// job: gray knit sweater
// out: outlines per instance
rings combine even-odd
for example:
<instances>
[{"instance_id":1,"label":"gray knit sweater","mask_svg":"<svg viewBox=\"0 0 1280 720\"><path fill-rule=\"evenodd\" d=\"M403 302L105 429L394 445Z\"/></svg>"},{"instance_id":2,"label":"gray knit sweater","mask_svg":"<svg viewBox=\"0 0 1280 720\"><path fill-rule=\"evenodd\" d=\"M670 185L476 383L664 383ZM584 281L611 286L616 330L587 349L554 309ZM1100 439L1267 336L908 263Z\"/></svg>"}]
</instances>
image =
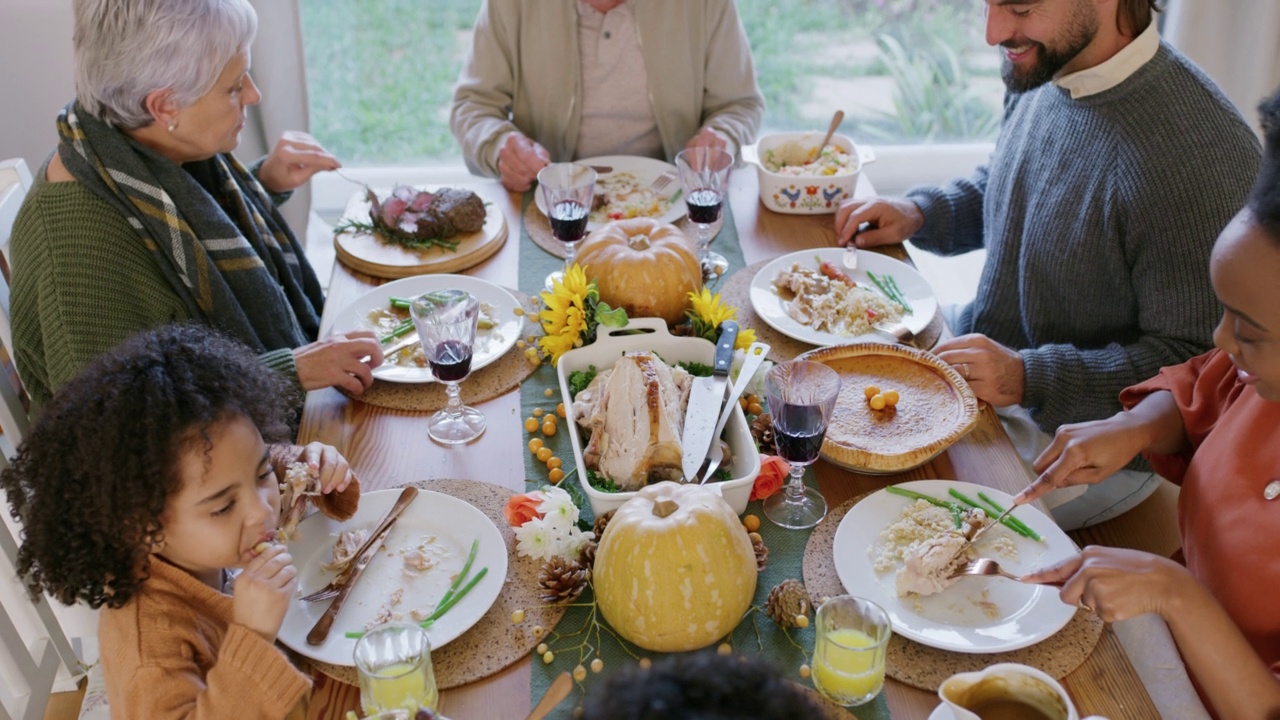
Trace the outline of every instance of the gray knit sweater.
<instances>
[{"instance_id":1,"label":"gray knit sweater","mask_svg":"<svg viewBox=\"0 0 1280 720\"><path fill-rule=\"evenodd\" d=\"M1054 84L1007 98L1001 133L990 161L969 178L907 193L921 208L927 221L912 242L938 254L958 254L986 246L988 253L976 300L962 311L956 334L978 332L1021 353L1025 368L1024 405L1042 430L1052 434L1060 424L1103 418L1120 411L1119 391L1212 347L1211 334L1221 312L1210 283L1208 264L1215 237L1244 203L1261 160L1259 142L1236 110L1197 67L1163 42L1153 59L1113 89L1076 99Z\"/></svg>"}]
</instances>

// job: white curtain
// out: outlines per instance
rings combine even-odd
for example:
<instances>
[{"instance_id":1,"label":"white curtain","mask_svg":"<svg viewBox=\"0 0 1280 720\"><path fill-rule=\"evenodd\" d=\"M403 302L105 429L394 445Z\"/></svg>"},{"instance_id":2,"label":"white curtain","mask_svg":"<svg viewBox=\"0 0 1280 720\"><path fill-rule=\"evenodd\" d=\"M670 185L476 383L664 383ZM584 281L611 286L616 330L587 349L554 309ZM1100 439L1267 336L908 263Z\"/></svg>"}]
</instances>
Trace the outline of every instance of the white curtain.
<instances>
[{"instance_id":1,"label":"white curtain","mask_svg":"<svg viewBox=\"0 0 1280 720\"><path fill-rule=\"evenodd\" d=\"M262 93L262 101L251 109L237 154L243 161L250 162L265 154L286 130L310 131L309 110L299 0L251 0L258 15L258 32L252 47L252 74ZM281 210L300 241L306 241L311 202L310 183L299 188Z\"/></svg>"},{"instance_id":2,"label":"white curtain","mask_svg":"<svg viewBox=\"0 0 1280 720\"><path fill-rule=\"evenodd\" d=\"M1280 3L1275 0L1169 0L1163 36L1210 75L1254 127L1258 128L1257 104L1280 86Z\"/></svg>"}]
</instances>

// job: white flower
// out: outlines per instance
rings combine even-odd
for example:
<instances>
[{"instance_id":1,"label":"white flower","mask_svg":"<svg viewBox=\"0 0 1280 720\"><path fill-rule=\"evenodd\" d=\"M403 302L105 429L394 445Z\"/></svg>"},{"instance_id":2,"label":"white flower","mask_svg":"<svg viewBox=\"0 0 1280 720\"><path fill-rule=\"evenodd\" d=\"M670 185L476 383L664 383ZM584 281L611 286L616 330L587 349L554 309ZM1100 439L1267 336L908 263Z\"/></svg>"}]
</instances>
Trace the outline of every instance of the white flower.
<instances>
[{"instance_id":1,"label":"white flower","mask_svg":"<svg viewBox=\"0 0 1280 720\"><path fill-rule=\"evenodd\" d=\"M566 490L556 487L549 487L543 491L544 499L537 508L539 513L543 515L549 527L563 534L567 534L575 527L579 517L579 510Z\"/></svg>"},{"instance_id":2,"label":"white flower","mask_svg":"<svg viewBox=\"0 0 1280 720\"><path fill-rule=\"evenodd\" d=\"M512 528L517 540L517 550L519 555L529 557L538 560L547 560L559 554L560 546L560 541L556 534L550 530L542 518L534 518L520 526Z\"/></svg>"},{"instance_id":3,"label":"white flower","mask_svg":"<svg viewBox=\"0 0 1280 720\"><path fill-rule=\"evenodd\" d=\"M765 375L774 365L773 361L764 360L761 364L745 389L743 394L755 394L764 397L763 384ZM730 370L731 383L736 381L746 357L745 349L736 349L734 355Z\"/></svg>"}]
</instances>

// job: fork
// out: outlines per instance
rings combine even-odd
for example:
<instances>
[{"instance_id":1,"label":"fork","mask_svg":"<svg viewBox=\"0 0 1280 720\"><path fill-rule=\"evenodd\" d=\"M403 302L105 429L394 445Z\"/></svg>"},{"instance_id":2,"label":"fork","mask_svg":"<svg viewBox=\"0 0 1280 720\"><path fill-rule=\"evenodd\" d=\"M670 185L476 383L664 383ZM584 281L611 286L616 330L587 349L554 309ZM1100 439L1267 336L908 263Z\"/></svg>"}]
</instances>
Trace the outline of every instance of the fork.
<instances>
[{"instance_id":1,"label":"fork","mask_svg":"<svg viewBox=\"0 0 1280 720\"><path fill-rule=\"evenodd\" d=\"M952 573L948 579L952 579L967 576L989 576L994 575L1021 582L1023 578L1003 570L995 560L984 558L979 558L965 564Z\"/></svg>"},{"instance_id":2,"label":"fork","mask_svg":"<svg viewBox=\"0 0 1280 720\"><path fill-rule=\"evenodd\" d=\"M908 344L914 339L915 335L906 325L898 321L890 321L887 320L874 323L872 327L877 330L893 335L897 341L903 344Z\"/></svg>"},{"instance_id":3,"label":"fork","mask_svg":"<svg viewBox=\"0 0 1280 720\"><path fill-rule=\"evenodd\" d=\"M739 375L731 389L713 433L713 438L706 461L707 468L699 480L699 484L705 484L719 468L723 460L723 451L720 444L720 436L739 399L770 351L770 346L756 341L745 352L745 359L739 370Z\"/></svg>"},{"instance_id":4,"label":"fork","mask_svg":"<svg viewBox=\"0 0 1280 720\"><path fill-rule=\"evenodd\" d=\"M650 188L658 192L662 191L676 179L676 173L669 170L656 177L651 183Z\"/></svg>"}]
</instances>

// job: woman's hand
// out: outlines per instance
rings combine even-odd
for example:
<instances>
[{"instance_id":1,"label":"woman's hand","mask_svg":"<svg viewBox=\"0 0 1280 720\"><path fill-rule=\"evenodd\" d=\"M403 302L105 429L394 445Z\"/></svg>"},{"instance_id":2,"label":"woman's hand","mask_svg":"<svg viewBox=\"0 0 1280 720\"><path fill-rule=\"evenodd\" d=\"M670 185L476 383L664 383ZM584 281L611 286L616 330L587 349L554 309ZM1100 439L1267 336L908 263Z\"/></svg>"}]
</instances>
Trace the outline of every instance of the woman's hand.
<instances>
[{"instance_id":1,"label":"woman's hand","mask_svg":"<svg viewBox=\"0 0 1280 720\"><path fill-rule=\"evenodd\" d=\"M249 561L236 579L233 594L233 621L257 633L269 642L274 642L278 633L297 585L297 571L290 554L284 544L273 544L262 553Z\"/></svg>"},{"instance_id":2,"label":"woman's hand","mask_svg":"<svg viewBox=\"0 0 1280 720\"><path fill-rule=\"evenodd\" d=\"M294 354L299 382L305 391L329 387L339 387L357 395L373 384L372 369L382 364L383 358L381 345L372 331L354 331L343 334L336 334L319 341L295 349Z\"/></svg>"},{"instance_id":3,"label":"woman's hand","mask_svg":"<svg viewBox=\"0 0 1280 720\"><path fill-rule=\"evenodd\" d=\"M1109 477L1122 468L1148 445L1147 434L1138 417L1131 413L1122 412L1108 419L1060 426L1052 442L1034 462L1033 468L1040 476L1014 499L1019 504L1033 501L1054 489L1083 484L1095 484Z\"/></svg>"},{"instance_id":4,"label":"woman's hand","mask_svg":"<svg viewBox=\"0 0 1280 720\"><path fill-rule=\"evenodd\" d=\"M1050 567L1022 576L1024 582L1043 584L1061 584L1060 598L1065 604L1087 606L1106 622L1115 622L1151 612L1168 618L1168 612L1193 592L1199 592L1198 583L1183 566L1169 559L1134 550L1089 545L1081 553Z\"/></svg>"},{"instance_id":5,"label":"woman's hand","mask_svg":"<svg viewBox=\"0 0 1280 720\"><path fill-rule=\"evenodd\" d=\"M529 190L537 178L537 173L551 162L549 152L541 145L519 132L511 132L504 139L499 151L498 167L502 184L511 192L523 192Z\"/></svg>"},{"instance_id":6,"label":"woman's hand","mask_svg":"<svg viewBox=\"0 0 1280 720\"><path fill-rule=\"evenodd\" d=\"M908 198L877 196L867 199L852 199L844 202L838 207L835 220L838 244L844 247L852 241L859 249L901 243L919 231L924 226L924 217L919 207ZM870 227L862 232L855 232L862 223L869 223Z\"/></svg>"},{"instance_id":7,"label":"woman's hand","mask_svg":"<svg viewBox=\"0 0 1280 720\"><path fill-rule=\"evenodd\" d=\"M336 170L342 166L338 160L326 151L312 135L298 131L285 131L258 170L258 181L270 192L278 194L293 190L307 181L318 172Z\"/></svg>"}]
</instances>

